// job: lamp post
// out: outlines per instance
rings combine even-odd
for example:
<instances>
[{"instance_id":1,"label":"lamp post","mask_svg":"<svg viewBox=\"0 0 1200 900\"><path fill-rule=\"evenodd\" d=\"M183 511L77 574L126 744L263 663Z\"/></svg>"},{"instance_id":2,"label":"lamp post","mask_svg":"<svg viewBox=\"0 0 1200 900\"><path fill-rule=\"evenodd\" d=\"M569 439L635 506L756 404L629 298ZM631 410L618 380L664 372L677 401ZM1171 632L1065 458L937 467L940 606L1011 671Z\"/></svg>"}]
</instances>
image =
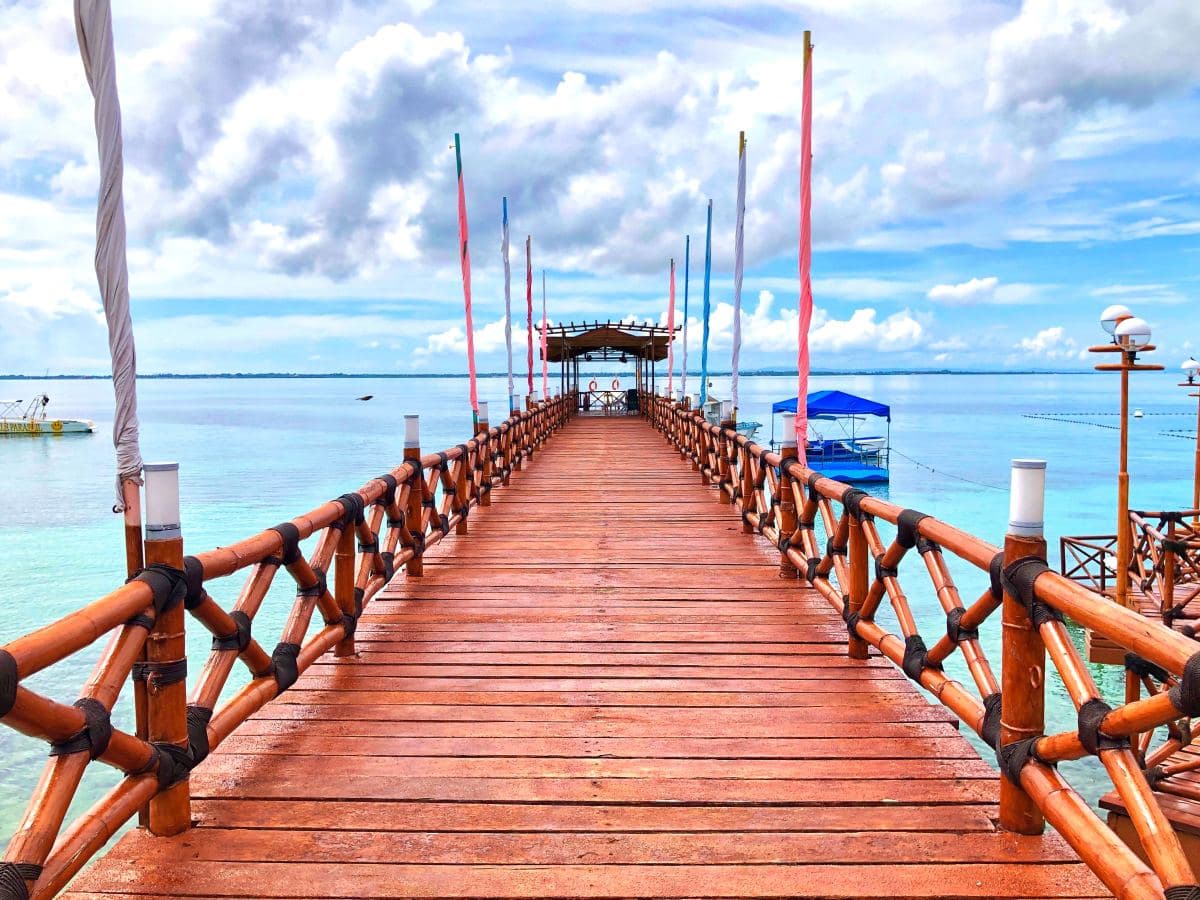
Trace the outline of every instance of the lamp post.
<instances>
[{"instance_id":1,"label":"lamp post","mask_svg":"<svg viewBox=\"0 0 1200 900\"><path fill-rule=\"evenodd\" d=\"M1200 510L1200 383L1197 382L1197 378L1200 373L1200 363L1194 357L1190 357L1180 365L1187 381L1179 383L1183 387L1189 389L1195 388L1196 392L1188 395L1198 398L1197 411L1197 431L1194 470L1194 478L1192 510ZM1200 512L1193 521L1200 522Z\"/></svg>"},{"instance_id":2,"label":"lamp post","mask_svg":"<svg viewBox=\"0 0 1200 900\"><path fill-rule=\"evenodd\" d=\"M1097 371L1116 371L1121 373L1119 469L1118 480L1117 547L1117 573L1116 600L1121 606L1132 608L1129 591L1132 544L1129 520L1128 427L1129 372L1134 371L1162 371L1163 365L1137 363L1137 353L1156 349L1150 344L1151 330L1147 321L1136 317L1125 306L1113 305L1104 310L1100 320L1102 328L1114 337L1111 343L1088 348L1093 353L1120 353L1120 361L1116 363L1103 363L1095 366Z\"/></svg>"}]
</instances>

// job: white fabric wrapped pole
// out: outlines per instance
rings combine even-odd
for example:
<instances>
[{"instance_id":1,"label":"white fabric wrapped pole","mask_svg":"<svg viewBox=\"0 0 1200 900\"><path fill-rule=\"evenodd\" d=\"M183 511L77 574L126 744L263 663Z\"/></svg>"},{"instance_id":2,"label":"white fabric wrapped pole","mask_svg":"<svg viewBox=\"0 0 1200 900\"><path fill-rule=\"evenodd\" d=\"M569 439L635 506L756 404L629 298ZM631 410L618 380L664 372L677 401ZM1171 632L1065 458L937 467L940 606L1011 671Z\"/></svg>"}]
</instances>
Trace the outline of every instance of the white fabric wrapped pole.
<instances>
[{"instance_id":1,"label":"white fabric wrapped pole","mask_svg":"<svg viewBox=\"0 0 1200 900\"><path fill-rule=\"evenodd\" d=\"M116 82L111 10L108 0L75 0L76 29L86 76L95 100L95 117L101 178L98 202L95 267L108 326L115 404L113 437L117 460L117 512L124 510L122 481L140 482L142 460L140 455L136 390L136 357L129 303L126 251L126 230L123 206L123 170L121 117Z\"/></svg>"},{"instance_id":2,"label":"white fabric wrapped pole","mask_svg":"<svg viewBox=\"0 0 1200 900\"><path fill-rule=\"evenodd\" d=\"M741 315L744 254L744 224L746 193L746 167L745 132L739 134L739 151L735 235L734 285L733 304L733 341L731 367L731 399L734 419L736 419L739 402L739 362L742 339Z\"/></svg>"}]
</instances>

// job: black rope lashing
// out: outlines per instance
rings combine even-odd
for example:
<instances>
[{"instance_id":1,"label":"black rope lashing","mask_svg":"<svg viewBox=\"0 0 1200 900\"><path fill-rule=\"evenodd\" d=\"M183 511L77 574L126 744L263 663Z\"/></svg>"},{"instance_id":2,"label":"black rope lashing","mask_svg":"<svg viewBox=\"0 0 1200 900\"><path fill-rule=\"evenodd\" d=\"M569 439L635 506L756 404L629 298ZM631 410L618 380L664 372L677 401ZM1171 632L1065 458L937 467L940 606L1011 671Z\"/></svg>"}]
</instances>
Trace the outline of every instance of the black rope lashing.
<instances>
[{"instance_id":1,"label":"black rope lashing","mask_svg":"<svg viewBox=\"0 0 1200 900\"><path fill-rule=\"evenodd\" d=\"M133 663L131 674L132 680L145 682L147 686L152 692L162 688L185 680L187 675L187 658L182 658L177 660L167 661L147 661L141 660Z\"/></svg>"},{"instance_id":2,"label":"black rope lashing","mask_svg":"<svg viewBox=\"0 0 1200 900\"><path fill-rule=\"evenodd\" d=\"M386 525L388 529L398 529L404 526L406 521L403 511L399 517L394 517L389 515L386 519Z\"/></svg>"},{"instance_id":3,"label":"black rope lashing","mask_svg":"<svg viewBox=\"0 0 1200 900\"><path fill-rule=\"evenodd\" d=\"M816 486L817 482L824 477L821 473L815 472L811 472L806 481L806 483L811 492L818 493Z\"/></svg>"},{"instance_id":4,"label":"black rope lashing","mask_svg":"<svg viewBox=\"0 0 1200 900\"><path fill-rule=\"evenodd\" d=\"M15 703L19 681L17 666L15 659L7 650L0 649L0 718L6 716L12 709Z\"/></svg>"},{"instance_id":5,"label":"black rope lashing","mask_svg":"<svg viewBox=\"0 0 1200 900\"><path fill-rule=\"evenodd\" d=\"M393 503L395 491L398 485L398 481L395 476L386 473L385 475L377 476L376 480L384 482L385 486L385 490L374 502L379 505L385 507Z\"/></svg>"},{"instance_id":6,"label":"black rope lashing","mask_svg":"<svg viewBox=\"0 0 1200 900\"><path fill-rule=\"evenodd\" d=\"M50 756L62 756L86 750L92 760L104 754L112 737L112 728L109 710L99 701L92 698L81 698L72 704L82 712L85 723L82 729L66 739L51 743Z\"/></svg>"},{"instance_id":7,"label":"black rope lashing","mask_svg":"<svg viewBox=\"0 0 1200 900\"><path fill-rule=\"evenodd\" d=\"M846 556L848 551L846 546L840 546L836 545L834 536L828 539L826 546L826 555L833 556Z\"/></svg>"},{"instance_id":8,"label":"black rope lashing","mask_svg":"<svg viewBox=\"0 0 1200 900\"><path fill-rule=\"evenodd\" d=\"M22 863L2 862L0 866L0 897L4 900L30 900L26 882L34 882L41 876L43 869L41 865L30 863Z\"/></svg>"},{"instance_id":9,"label":"black rope lashing","mask_svg":"<svg viewBox=\"0 0 1200 900\"><path fill-rule=\"evenodd\" d=\"M412 546L414 551L414 558L418 558L423 555L426 545L426 539L424 533L420 531L415 531L411 533L413 542Z\"/></svg>"},{"instance_id":10,"label":"black rope lashing","mask_svg":"<svg viewBox=\"0 0 1200 900\"><path fill-rule=\"evenodd\" d=\"M1096 755L1102 750L1122 749L1130 747L1130 741L1128 737L1115 738L1100 732L1100 726L1105 716L1112 711L1112 707L1100 698L1092 698L1081 705L1078 711L1078 732L1081 743L1090 755Z\"/></svg>"},{"instance_id":11,"label":"black rope lashing","mask_svg":"<svg viewBox=\"0 0 1200 900\"><path fill-rule=\"evenodd\" d=\"M940 551L940 546L933 541L922 536L918 538L916 545L919 554L923 556L931 552Z\"/></svg>"},{"instance_id":12,"label":"black rope lashing","mask_svg":"<svg viewBox=\"0 0 1200 900\"><path fill-rule=\"evenodd\" d=\"M281 538L282 545L279 558L284 566L291 565L303 558L299 547L299 528L291 522L286 522L273 527L269 530L276 532Z\"/></svg>"},{"instance_id":13,"label":"black rope lashing","mask_svg":"<svg viewBox=\"0 0 1200 900\"><path fill-rule=\"evenodd\" d=\"M786 555L791 546L793 546L791 541L792 535L781 532L778 539L777 548L781 554Z\"/></svg>"},{"instance_id":14,"label":"black rope lashing","mask_svg":"<svg viewBox=\"0 0 1200 900\"><path fill-rule=\"evenodd\" d=\"M898 567L884 565L885 554L879 554L875 559L875 579L882 582L886 578L898 578Z\"/></svg>"},{"instance_id":15,"label":"black rope lashing","mask_svg":"<svg viewBox=\"0 0 1200 900\"><path fill-rule=\"evenodd\" d=\"M356 618L361 616L364 607L365 595L364 588L354 587L354 615Z\"/></svg>"},{"instance_id":16,"label":"black rope lashing","mask_svg":"<svg viewBox=\"0 0 1200 900\"><path fill-rule=\"evenodd\" d=\"M210 747L207 728L213 714L213 709L189 703L186 716L189 750L193 767L201 762L209 755Z\"/></svg>"},{"instance_id":17,"label":"black rope lashing","mask_svg":"<svg viewBox=\"0 0 1200 900\"><path fill-rule=\"evenodd\" d=\"M431 509L435 507L436 504L434 498L431 496L422 498L421 504L423 508L427 508Z\"/></svg>"},{"instance_id":18,"label":"black rope lashing","mask_svg":"<svg viewBox=\"0 0 1200 900\"><path fill-rule=\"evenodd\" d=\"M243 610L235 610L229 614L235 625L235 629L232 633L222 636L214 636L212 643L212 651L237 650L239 654L245 651L249 645L252 637L250 617Z\"/></svg>"},{"instance_id":19,"label":"black rope lashing","mask_svg":"<svg viewBox=\"0 0 1200 900\"><path fill-rule=\"evenodd\" d=\"M274 668L274 674L277 685L277 697L293 685L299 677L297 658L301 648L299 644L288 642L279 642L272 654L272 660Z\"/></svg>"},{"instance_id":20,"label":"black rope lashing","mask_svg":"<svg viewBox=\"0 0 1200 900\"><path fill-rule=\"evenodd\" d=\"M942 667L941 663L931 663L928 659L928 649L919 634L909 635L905 640L905 650L901 667L905 674L911 679L919 682L922 671L927 668L941 671Z\"/></svg>"},{"instance_id":21,"label":"black rope lashing","mask_svg":"<svg viewBox=\"0 0 1200 900\"><path fill-rule=\"evenodd\" d=\"M964 640L977 640L979 636L978 628L962 628L961 620L967 610L960 606L947 611L947 637L953 644L957 644Z\"/></svg>"},{"instance_id":22,"label":"black rope lashing","mask_svg":"<svg viewBox=\"0 0 1200 900\"><path fill-rule=\"evenodd\" d=\"M155 768L159 790L164 790L187 779L194 764L190 747L184 748L168 742L151 742L154 750L151 762Z\"/></svg>"},{"instance_id":23,"label":"black rope lashing","mask_svg":"<svg viewBox=\"0 0 1200 900\"><path fill-rule=\"evenodd\" d=\"M137 581L144 583L149 586L152 592L152 600L155 611L159 615L183 601L188 589L185 571L160 563L155 563L141 569L128 579L127 583Z\"/></svg>"},{"instance_id":24,"label":"black rope lashing","mask_svg":"<svg viewBox=\"0 0 1200 900\"><path fill-rule=\"evenodd\" d=\"M377 532L372 532L372 539L367 542L359 542L357 545L358 552L365 554L373 554L378 552L379 548L379 541Z\"/></svg>"},{"instance_id":25,"label":"black rope lashing","mask_svg":"<svg viewBox=\"0 0 1200 900\"><path fill-rule=\"evenodd\" d=\"M314 567L312 571L314 575L315 579L314 583L303 587L298 587L297 596L308 598L320 598L328 591L328 583L326 571L318 567Z\"/></svg>"},{"instance_id":26,"label":"black rope lashing","mask_svg":"<svg viewBox=\"0 0 1200 900\"><path fill-rule=\"evenodd\" d=\"M394 562L395 554L389 551L383 551L380 555L383 565L383 574L385 581L389 581L394 577L395 571L395 566Z\"/></svg>"},{"instance_id":27,"label":"black rope lashing","mask_svg":"<svg viewBox=\"0 0 1200 900\"><path fill-rule=\"evenodd\" d=\"M1001 692L997 691L989 695L983 699L984 713L981 729L981 735L984 741L994 750L998 748L1001 722L1002 696Z\"/></svg>"},{"instance_id":28,"label":"black rope lashing","mask_svg":"<svg viewBox=\"0 0 1200 900\"><path fill-rule=\"evenodd\" d=\"M1012 784L1020 786L1020 774L1022 769L1032 761L1042 762L1048 765L1052 765L1039 757L1036 752L1036 743L1044 735L1037 735L1004 745L997 750L997 762L1002 773Z\"/></svg>"},{"instance_id":29,"label":"black rope lashing","mask_svg":"<svg viewBox=\"0 0 1200 900\"><path fill-rule=\"evenodd\" d=\"M1130 652L1125 654L1124 663L1126 670L1140 677L1147 678L1152 678L1160 682L1165 682L1171 677L1165 669L1134 653Z\"/></svg>"},{"instance_id":30,"label":"black rope lashing","mask_svg":"<svg viewBox=\"0 0 1200 900\"><path fill-rule=\"evenodd\" d=\"M126 621L125 626L140 627L148 631L153 629L155 622L155 618L144 613L140 613Z\"/></svg>"},{"instance_id":31,"label":"black rope lashing","mask_svg":"<svg viewBox=\"0 0 1200 900\"><path fill-rule=\"evenodd\" d=\"M1185 664L1182 675L1178 683L1169 689L1168 694L1171 703L1183 714L1189 717L1200 716L1200 651L1190 657Z\"/></svg>"},{"instance_id":32,"label":"black rope lashing","mask_svg":"<svg viewBox=\"0 0 1200 900\"><path fill-rule=\"evenodd\" d=\"M910 549L915 546L920 535L918 530L921 522L930 516L914 509L904 509L897 517L897 542L906 549Z\"/></svg>"},{"instance_id":33,"label":"black rope lashing","mask_svg":"<svg viewBox=\"0 0 1200 900\"><path fill-rule=\"evenodd\" d=\"M867 519L873 518L868 514L864 514L861 507L862 501L870 496L867 492L856 488L851 488L844 493L841 499L842 504L849 514L857 521L862 522L865 516Z\"/></svg>"},{"instance_id":34,"label":"black rope lashing","mask_svg":"<svg viewBox=\"0 0 1200 900\"><path fill-rule=\"evenodd\" d=\"M188 556L183 559L186 585L186 593L184 599L184 605L187 610L193 610L202 603L205 596L203 584L204 580L203 564L196 556Z\"/></svg>"},{"instance_id":35,"label":"black rope lashing","mask_svg":"<svg viewBox=\"0 0 1200 900\"><path fill-rule=\"evenodd\" d=\"M1200 900L1200 885L1177 885L1164 888L1164 894L1165 900Z\"/></svg>"},{"instance_id":36,"label":"black rope lashing","mask_svg":"<svg viewBox=\"0 0 1200 900\"><path fill-rule=\"evenodd\" d=\"M989 564L988 569L990 581L990 589L993 599L998 602L1003 600L1003 575L1004 553L1002 551L995 554Z\"/></svg>"},{"instance_id":37,"label":"black rope lashing","mask_svg":"<svg viewBox=\"0 0 1200 900\"><path fill-rule=\"evenodd\" d=\"M352 525L362 524L365 520L364 515L365 504L361 495L355 492L341 495L335 500L343 507L343 515L339 521L338 526L343 530Z\"/></svg>"},{"instance_id":38,"label":"black rope lashing","mask_svg":"<svg viewBox=\"0 0 1200 900\"><path fill-rule=\"evenodd\" d=\"M1018 559L1003 569L1002 579L1004 588L1016 599L1024 605L1035 628L1039 628L1050 621L1063 621L1062 614L1036 597L1034 586L1038 577L1050 570L1045 561L1036 556L1026 556Z\"/></svg>"},{"instance_id":39,"label":"black rope lashing","mask_svg":"<svg viewBox=\"0 0 1200 900\"><path fill-rule=\"evenodd\" d=\"M1187 554L1191 548L1187 541L1164 538L1161 543L1162 550L1172 552L1178 555Z\"/></svg>"},{"instance_id":40,"label":"black rope lashing","mask_svg":"<svg viewBox=\"0 0 1200 900\"><path fill-rule=\"evenodd\" d=\"M842 616L843 620L846 625L848 633L851 638L859 638L857 627L858 623L863 620L860 613L856 611L851 611L849 597L843 596L843 604Z\"/></svg>"},{"instance_id":41,"label":"black rope lashing","mask_svg":"<svg viewBox=\"0 0 1200 900\"><path fill-rule=\"evenodd\" d=\"M821 576L818 570L822 560L817 557L810 557L807 561L806 579L811 583Z\"/></svg>"}]
</instances>

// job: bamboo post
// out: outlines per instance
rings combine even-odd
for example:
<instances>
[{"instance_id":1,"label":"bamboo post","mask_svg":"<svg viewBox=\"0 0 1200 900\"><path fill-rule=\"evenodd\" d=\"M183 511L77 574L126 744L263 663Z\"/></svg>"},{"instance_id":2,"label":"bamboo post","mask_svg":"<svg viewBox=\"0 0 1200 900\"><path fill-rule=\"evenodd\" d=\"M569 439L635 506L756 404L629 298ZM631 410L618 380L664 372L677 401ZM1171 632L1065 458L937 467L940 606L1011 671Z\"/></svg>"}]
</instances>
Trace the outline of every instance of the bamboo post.
<instances>
[{"instance_id":1,"label":"bamboo post","mask_svg":"<svg viewBox=\"0 0 1200 900\"><path fill-rule=\"evenodd\" d=\"M720 426L721 431L717 442L718 452L718 499L721 504L727 505L732 502L729 493L724 489L727 483L732 485L732 479L728 456L728 445L727 430L733 428L732 413L732 404L728 401L721 401Z\"/></svg>"},{"instance_id":2,"label":"bamboo post","mask_svg":"<svg viewBox=\"0 0 1200 900\"><path fill-rule=\"evenodd\" d=\"M479 418L476 431L479 439L482 443L478 452L482 454L481 460L482 466L479 493L479 503L481 507L491 506L491 492L493 472L492 458L493 452L493 446L490 436L489 409L487 401L479 401Z\"/></svg>"},{"instance_id":3,"label":"bamboo post","mask_svg":"<svg viewBox=\"0 0 1200 900\"><path fill-rule=\"evenodd\" d=\"M870 578L869 574L870 558L867 538L861 520L849 514L848 543L849 590L845 600L851 613L859 613L866 599ZM855 633L848 636L848 657L852 659L864 660L869 658L868 643Z\"/></svg>"},{"instance_id":4,"label":"bamboo post","mask_svg":"<svg viewBox=\"0 0 1200 900\"><path fill-rule=\"evenodd\" d=\"M794 414L787 413L783 415L783 436L780 449L781 461L778 484L779 520L779 537L790 539L795 533L797 526L797 519L795 503L792 491L792 479L788 471L788 460L798 459L798 452L794 426ZM790 559L785 547L781 553L779 573L780 577L792 579L797 578L798 570Z\"/></svg>"},{"instance_id":5,"label":"bamboo post","mask_svg":"<svg viewBox=\"0 0 1200 900\"><path fill-rule=\"evenodd\" d=\"M455 481L455 495L461 510L461 516L455 527L455 535L468 535L468 517L471 498L469 491L469 472L470 464L469 453L464 452L458 461L458 469Z\"/></svg>"},{"instance_id":6,"label":"bamboo post","mask_svg":"<svg viewBox=\"0 0 1200 900\"><path fill-rule=\"evenodd\" d=\"M423 535L422 512L423 486L423 475L420 461L421 457L418 415L405 415L405 436L404 461L415 465L415 472L408 482L410 486L405 514L407 527L410 533ZM406 564L406 574L411 577L423 576L423 558L415 554Z\"/></svg>"},{"instance_id":7,"label":"bamboo post","mask_svg":"<svg viewBox=\"0 0 1200 900\"><path fill-rule=\"evenodd\" d=\"M747 534L754 534L757 530L747 517L746 513L754 510L755 490L752 474L753 460L747 444L740 448L741 471L740 488L740 506L742 513L742 533Z\"/></svg>"},{"instance_id":8,"label":"bamboo post","mask_svg":"<svg viewBox=\"0 0 1200 900\"><path fill-rule=\"evenodd\" d=\"M124 535L127 577L132 577L144 567L144 555L142 521L142 506L139 486L137 482L132 480L122 480L121 485L124 526ZM136 736L143 740L148 740L145 682L139 679L133 679L133 701ZM138 823L142 828L147 825L147 806L138 811Z\"/></svg>"},{"instance_id":9,"label":"bamboo post","mask_svg":"<svg viewBox=\"0 0 1200 900\"><path fill-rule=\"evenodd\" d=\"M356 611L355 596L356 579L355 562L355 525L351 521L340 533L334 560L334 585L335 599L339 608L344 615L354 615ZM353 656L355 652L355 644L352 636L339 641L335 649L335 655L339 657Z\"/></svg>"},{"instance_id":10,"label":"bamboo post","mask_svg":"<svg viewBox=\"0 0 1200 900\"><path fill-rule=\"evenodd\" d=\"M163 564L182 570L184 561L180 519L178 463L149 463L144 465L146 526L145 557L147 564ZM186 678L163 686L148 681L146 693L147 733L149 741L173 744L186 751L188 747ZM147 662L163 664L181 663L186 657L184 606L180 603L164 610L158 617L145 642L144 658ZM191 826L189 782L185 779L154 796L149 803L147 826L152 834L160 836L177 835Z\"/></svg>"},{"instance_id":11,"label":"bamboo post","mask_svg":"<svg viewBox=\"0 0 1200 900\"><path fill-rule=\"evenodd\" d=\"M1042 734L1045 726L1044 693L1045 647L1022 602L1005 590L1002 609L1002 704L999 742L1001 746ZM1046 543L1043 536L1043 516L1045 463L1032 460L1013 460L1010 503L1010 522L1004 545L1004 562L1006 566L1023 557L1046 559ZM1002 828L1021 834L1034 835L1044 832L1045 819L1035 800L1019 785L1000 775L999 817Z\"/></svg>"}]
</instances>

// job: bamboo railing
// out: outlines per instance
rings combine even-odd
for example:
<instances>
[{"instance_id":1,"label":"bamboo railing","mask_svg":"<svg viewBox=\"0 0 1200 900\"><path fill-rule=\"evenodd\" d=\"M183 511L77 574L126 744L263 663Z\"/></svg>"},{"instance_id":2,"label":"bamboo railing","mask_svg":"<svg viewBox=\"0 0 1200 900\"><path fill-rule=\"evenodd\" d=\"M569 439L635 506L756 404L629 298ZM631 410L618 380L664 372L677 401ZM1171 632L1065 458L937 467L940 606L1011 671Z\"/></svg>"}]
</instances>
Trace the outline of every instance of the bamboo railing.
<instances>
[{"instance_id":1,"label":"bamboo railing","mask_svg":"<svg viewBox=\"0 0 1200 900\"><path fill-rule=\"evenodd\" d=\"M178 833L190 826L187 779L191 770L250 716L289 687L322 654L352 655L356 624L365 606L402 567L409 576L421 575L423 553L453 531L464 535L471 507L489 505L491 493L573 414L573 397L562 397L529 406L496 427L482 427L474 438L447 451L422 456L419 449L405 449L405 462L355 491L242 541L185 559L182 567L152 564L116 590L55 622L0 647L0 722L50 744L50 757L0 865L0 898L52 897L136 813L154 834ZM109 641L76 702L71 706L37 693L23 682L90 645L104 636ZM273 582L282 571L296 583L296 596L279 641L270 653L251 628ZM64 829L65 819L86 768L95 759L125 773L119 784ZM189 696L185 696L188 661L183 650L182 624L162 628L172 614L182 622L184 608L213 635L213 644ZM133 675L136 733L113 727L110 716L121 689ZM208 591L213 581L237 574L246 576L231 608L222 607ZM250 681L219 706L218 701L238 659L249 669ZM300 544L314 536L315 544L306 556Z\"/></svg>"},{"instance_id":2,"label":"bamboo railing","mask_svg":"<svg viewBox=\"0 0 1200 900\"><path fill-rule=\"evenodd\" d=\"M1050 822L1114 894L1122 898L1193 897L1200 890L1175 833L1156 800L1145 771L1177 750L1191 729L1179 721L1200 713L1200 648L1195 642L1048 569L1043 540L1008 537L1003 550L933 517L899 507L804 467L795 457L795 448L773 453L727 427L708 424L694 411L666 398L647 394L642 397L642 411L718 495L718 499L739 511L745 532L762 534L779 549L781 576L806 580L847 623L847 655L864 659L871 645L964 722L998 753L1000 822L1009 830L1036 835ZM1065 627L1064 615L1128 648L1127 665L1151 696L1130 696L1114 709L1105 702ZM1057 768L1058 762L1096 755L1125 804L1150 864L1144 862L1105 825ZM926 577L944 612L931 647L924 642L897 567L913 548L919 553ZM1044 735L1045 658L1047 653L1078 713L1077 729ZM976 600L964 606L949 566L952 557L988 574L989 586ZM998 609L1002 618L1002 672L999 680L980 645L979 630ZM946 676L942 663L960 652L973 682L969 687ZM1167 741L1145 760L1151 731L1166 725ZM875 619L886 600L900 631L892 633ZM818 526L829 539L823 548L816 537Z\"/></svg>"}]
</instances>

